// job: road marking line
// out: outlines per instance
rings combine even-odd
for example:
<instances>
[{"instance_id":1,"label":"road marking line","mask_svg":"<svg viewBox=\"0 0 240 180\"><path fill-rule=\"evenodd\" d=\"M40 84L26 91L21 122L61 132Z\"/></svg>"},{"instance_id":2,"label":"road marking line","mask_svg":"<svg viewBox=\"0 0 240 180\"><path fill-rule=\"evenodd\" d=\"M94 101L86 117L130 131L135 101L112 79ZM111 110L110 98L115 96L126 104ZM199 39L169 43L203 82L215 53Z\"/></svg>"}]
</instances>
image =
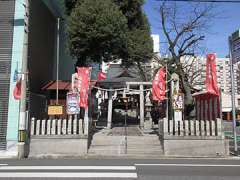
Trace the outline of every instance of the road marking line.
<instances>
[{"instance_id":1,"label":"road marking line","mask_svg":"<svg viewBox=\"0 0 240 180\"><path fill-rule=\"evenodd\" d=\"M135 166L172 166L187 167L240 167L240 163L239 165L229 164L224 164L226 165L220 164L135 164Z\"/></svg>"},{"instance_id":2,"label":"road marking line","mask_svg":"<svg viewBox=\"0 0 240 180\"><path fill-rule=\"evenodd\" d=\"M58 177L65 178L137 178L137 174L135 173L106 173L108 172L102 173L89 172L87 173L14 173L10 172L12 173L0 173L0 177L5 178L26 178L30 177L35 178L54 178Z\"/></svg>"},{"instance_id":3,"label":"road marking line","mask_svg":"<svg viewBox=\"0 0 240 180\"><path fill-rule=\"evenodd\" d=\"M0 166L8 166L8 164L0 164Z\"/></svg>"},{"instance_id":4,"label":"road marking line","mask_svg":"<svg viewBox=\"0 0 240 180\"><path fill-rule=\"evenodd\" d=\"M136 167L134 166L6 166L8 167L3 166L5 167L0 167L0 170L72 170L70 169L75 170L121 170L119 171L126 170L136 170Z\"/></svg>"}]
</instances>

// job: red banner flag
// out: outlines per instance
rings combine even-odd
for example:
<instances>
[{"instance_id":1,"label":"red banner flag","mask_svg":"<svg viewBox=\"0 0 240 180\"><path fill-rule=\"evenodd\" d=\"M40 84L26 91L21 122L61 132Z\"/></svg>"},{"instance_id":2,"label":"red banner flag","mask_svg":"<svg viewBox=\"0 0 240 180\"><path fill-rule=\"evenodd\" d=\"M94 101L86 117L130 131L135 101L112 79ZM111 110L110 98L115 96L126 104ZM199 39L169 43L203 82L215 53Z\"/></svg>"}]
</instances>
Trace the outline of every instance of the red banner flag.
<instances>
[{"instance_id":1,"label":"red banner flag","mask_svg":"<svg viewBox=\"0 0 240 180\"><path fill-rule=\"evenodd\" d=\"M15 100L20 100L21 98L21 80L22 79L18 80L14 89L13 94Z\"/></svg>"},{"instance_id":2,"label":"red banner flag","mask_svg":"<svg viewBox=\"0 0 240 180\"><path fill-rule=\"evenodd\" d=\"M80 91L80 107L87 108L88 106L88 96L89 86L90 76L91 68L87 67L79 67L77 68L78 72L78 75Z\"/></svg>"},{"instance_id":3,"label":"red banner flag","mask_svg":"<svg viewBox=\"0 0 240 180\"><path fill-rule=\"evenodd\" d=\"M98 81L105 80L107 76L106 77L106 73L102 72L99 72L98 75Z\"/></svg>"},{"instance_id":4,"label":"red banner flag","mask_svg":"<svg viewBox=\"0 0 240 180\"><path fill-rule=\"evenodd\" d=\"M165 79L166 73L164 68L161 68L157 73L152 83L152 94L153 100L158 101L163 101L166 97L166 84Z\"/></svg>"},{"instance_id":5,"label":"red banner flag","mask_svg":"<svg viewBox=\"0 0 240 180\"><path fill-rule=\"evenodd\" d=\"M206 91L212 94L219 96L219 90L217 82L216 65L216 58L215 54L207 54L206 71L206 79L205 83L206 87Z\"/></svg>"}]
</instances>

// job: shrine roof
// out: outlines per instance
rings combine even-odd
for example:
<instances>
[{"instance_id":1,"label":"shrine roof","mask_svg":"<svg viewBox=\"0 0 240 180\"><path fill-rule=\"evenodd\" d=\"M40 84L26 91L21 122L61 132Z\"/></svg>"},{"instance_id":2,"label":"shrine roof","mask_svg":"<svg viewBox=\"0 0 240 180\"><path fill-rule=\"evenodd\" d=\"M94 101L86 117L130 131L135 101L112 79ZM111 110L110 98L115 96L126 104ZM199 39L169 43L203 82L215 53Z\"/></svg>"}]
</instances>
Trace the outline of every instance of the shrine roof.
<instances>
[{"instance_id":1,"label":"shrine roof","mask_svg":"<svg viewBox=\"0 0 240 180\"><path fill-rule=\"evenodd\" d=\"M139 72L136 67L130 68L126 68L122 67L118 64L111 64L107 74L107 78L105 80L99 81L96 83L100 86L107 87L113 86L111 87L124 87L126 84L126 82L143 82L143 81Z\"/></svg>"},{"instance_id":2,"label":"shrine roof","mask_svg":"<svg viewBox=\"0 0 240 180\"><path fill-rule=\"evenodd\" d=\"M195 92L192 96L195 98L200 99L205 99L211 97L218 97L218 95L212 93L207 91L201 91L196 93Z\"/></svg>"}]
</instances>

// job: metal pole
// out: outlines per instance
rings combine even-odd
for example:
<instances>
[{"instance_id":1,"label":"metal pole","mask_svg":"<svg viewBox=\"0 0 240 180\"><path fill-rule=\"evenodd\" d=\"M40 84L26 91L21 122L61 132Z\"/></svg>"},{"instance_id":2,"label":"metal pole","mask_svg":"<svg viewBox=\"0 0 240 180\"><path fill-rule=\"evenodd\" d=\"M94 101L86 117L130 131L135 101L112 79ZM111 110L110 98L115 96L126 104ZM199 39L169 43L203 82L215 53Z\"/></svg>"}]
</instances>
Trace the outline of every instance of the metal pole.
<instances>
[{"instance_id":1,"label":"metal pole","mask_svg":"<svg viewBox=\"0 0 240 180\"><path fill-rule=\"evenodd\" d=\"M29 23L29 0L25 0L25 5L24 3L25 11L24 20L25 24L24 29L23 51L22 62L21 83L21 94L20 107L19 126L19 131L18 150L18 156L20 159L25 157L26 140L27 136L26 127L27 122L26 115L26 101L27 81L28 77L27 79L28 74L27 70L28 60L28 43Z\"/></svg>"},{"instance_id":2,"label":"metal pole","mask_svg":"<svg viewBox=\"0 0 240 180\"><path fill-rule=\"evenodd\" d=\"M126 101L125 104L125 154L127 154L127 117L128 103L128 99L127 98L123 99Z\"/></svg>"},{"instance_id":3,"label":"metal pole","mask_svg":"<svg viewBox=\"0 0 240 180\"><path fill-rule=\"evenodd\" d=\"M56 103L58 106L59 94L59 81L58 83L59 79L59 43L60 27L60 18L58 18L57 21L57 60L56 67L57 65L56 72L56 87L57 85L56 90Z\"/></svg>"},{"instance_id":4,"label":"metal pole","mask_svg":"<svg viewBox=\"0 0 240 180\"><path fill-rule=\"evenodd\" d=\"M234 144L234 150L236 154L238 150L237 144L237 140L236 127L236 118L235 101L235 94L234 77L233 61L232 54L232 47L231 45L232 39L230 36L229 40L230 56L230 67L231 83L231 91L232 89L231 93L232 109L232 124L233 128Z\"/></svg>"},{"instance_id":5,"label":"metal pole","mask_svg":"<svg viewBox=\"0 0 240 180\"><path fill-rule=\"evenodd\" d=\"M219 102L220 100L220 119L222 120L223 119L222 114L222 93L221 89L219 90L220 94L219 92L220 95L219 99L220 98Z\"/></svg>"},{"instance_id":6,"label":"metal pole","mask_svg":"<svg viewBox=\"0 0 240 180\"><path fill-rule=\"evenodd\" d=\"M168 65L166 60L166 118L168 122L168 107L169 109L168 104L169 100L168 99Z\"/></svg>"}]
</instances>

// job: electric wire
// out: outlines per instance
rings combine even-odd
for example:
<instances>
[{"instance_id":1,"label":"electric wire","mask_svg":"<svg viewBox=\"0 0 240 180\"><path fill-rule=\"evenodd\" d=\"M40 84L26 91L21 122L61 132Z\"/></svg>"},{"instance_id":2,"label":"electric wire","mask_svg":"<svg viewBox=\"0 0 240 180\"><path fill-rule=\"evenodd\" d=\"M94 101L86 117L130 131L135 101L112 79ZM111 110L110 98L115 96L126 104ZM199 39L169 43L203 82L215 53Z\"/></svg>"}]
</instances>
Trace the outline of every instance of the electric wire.
<instances>
[{"instance_id":1,"label":"electric wire","mask_svg":"<svg viewBox=\"0 0 240 180\"><path fill-rule=\"evenodd\" d=\"M194 2L198 3L196 2L205 3L240 3L240 0L157 0L155 1L160 1L165 2L163 1L168 2L172 2L170 1L175 2Z\"/></svg>"}]
</instances>

